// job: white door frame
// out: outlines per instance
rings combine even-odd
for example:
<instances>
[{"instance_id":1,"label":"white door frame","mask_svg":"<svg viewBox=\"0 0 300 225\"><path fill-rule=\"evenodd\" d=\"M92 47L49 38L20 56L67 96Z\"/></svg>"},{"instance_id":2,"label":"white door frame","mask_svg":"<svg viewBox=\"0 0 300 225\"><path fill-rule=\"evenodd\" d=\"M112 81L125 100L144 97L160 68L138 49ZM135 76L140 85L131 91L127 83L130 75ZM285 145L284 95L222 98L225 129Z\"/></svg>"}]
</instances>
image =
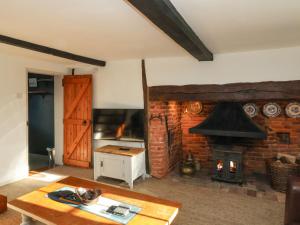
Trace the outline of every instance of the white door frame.
<instances>
[{"instance_id":1,"label":"white door frame","mask_svg":"<svg viewBox=\"0 0 300 225\"><path fill-rule=\"evenodd\" d=\"M28 86L28 74L31 73L35 73L37 74L53 76L54 78L54 136L55 156L55 160L56 164L61 165L63 165L63 159L62 161L63 151L63 91L62 80L64 75L60 73L55 72L38 70L32 69L26 69L26 80L25 84L26 90L26 117L27 121L29 120L28 109L29 111ZM27 124L26 135L26 154L28 164L29 162L29 135L28 126ZM28 166L28 173L29 171L29 164Z\"/></svg>"}]
</instances>

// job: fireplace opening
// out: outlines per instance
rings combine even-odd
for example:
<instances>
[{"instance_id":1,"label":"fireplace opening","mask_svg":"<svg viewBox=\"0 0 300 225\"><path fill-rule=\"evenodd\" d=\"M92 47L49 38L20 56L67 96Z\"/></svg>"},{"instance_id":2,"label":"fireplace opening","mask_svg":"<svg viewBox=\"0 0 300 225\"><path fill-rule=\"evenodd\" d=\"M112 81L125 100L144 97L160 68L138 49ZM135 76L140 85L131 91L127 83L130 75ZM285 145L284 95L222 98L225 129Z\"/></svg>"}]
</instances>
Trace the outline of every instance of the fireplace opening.
<instances>
[{"instance_id":1,"label":"fireplace opening","mask_svg":"<svg viewBox=\"0 0 300 225\"><path fill-rule=\"evenodd\" d=\"M149 150L152 176L160 178L163 177L186 161L187 156L190 152L194 157L196 167L205 174L209 171L212 178L216 180L239 183L246 180L253 175L267 175L268 171L268 160L272 160L279 153L285 153L295 155L299 154L300 144L300 131L299 126L300 122L299 118L290 118L283 112L275 118L265 116L262 110L267 101L263 100L253 102L259 110L256 116L249 118L243 110L242 106L248 102L223 104L213 101L201 102L202 106L200 111L190 113L189 108L190 100L176 101L171 100L167 101L157 100L155 101L150 101L149 110ZM274 100L279 104L282 109L290 102L286 100ZM212 121L212 127L206 120ZM156 115L160 115L159 119Z\"/></svg>"}]
</instances>

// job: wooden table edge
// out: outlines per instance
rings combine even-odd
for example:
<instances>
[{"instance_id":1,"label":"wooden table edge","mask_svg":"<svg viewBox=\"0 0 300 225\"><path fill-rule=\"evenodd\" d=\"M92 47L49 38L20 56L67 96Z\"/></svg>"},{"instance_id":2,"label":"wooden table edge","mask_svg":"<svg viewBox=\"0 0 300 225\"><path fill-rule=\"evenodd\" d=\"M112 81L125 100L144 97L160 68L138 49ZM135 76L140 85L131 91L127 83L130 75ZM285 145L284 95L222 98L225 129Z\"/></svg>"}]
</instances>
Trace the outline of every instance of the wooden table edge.
<instances>
[{"instance_id":1,"label":"wooden table edge","mask_svg":"<svg viewBox=\"0 0 300 225\"><path fill-rule=\"evenodd\" d=\"M145 152L145 148L141 147L132 147L122 146L110 145L106 145L101 147L100 147L93 150L94 154L95 153L112 154L117 155L131 157L133 157L144 152ZM118 150L114 149L110 151L109 150L105 150L106 148L110 148L108 147L117 148L115 147L122 148L129 148L129 149L128 153L127 151ZM130 153L133 150L138 150L138 152L134 154Z\"/></svg>"}]
</instances>

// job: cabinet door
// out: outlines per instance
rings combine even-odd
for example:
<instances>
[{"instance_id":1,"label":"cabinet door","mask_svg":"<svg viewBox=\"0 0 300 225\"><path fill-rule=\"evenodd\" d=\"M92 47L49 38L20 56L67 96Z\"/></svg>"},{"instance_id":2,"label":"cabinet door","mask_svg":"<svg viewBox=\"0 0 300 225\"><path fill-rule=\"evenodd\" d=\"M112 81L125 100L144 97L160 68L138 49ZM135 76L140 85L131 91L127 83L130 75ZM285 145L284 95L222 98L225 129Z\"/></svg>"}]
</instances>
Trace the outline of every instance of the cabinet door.
<instances>
[{"instance_id":1,"label":"cabinet door","mask_svg":"<svg viewBox=\"0 0 300 225\"><path fill-rule=\"evenodd\" d=\"M125 175L124 168L125 170L124 164L124 160L121 158L115 158L105 157L101 157L100 160L100 172L101 176L104 176L119 179L124 179Z\"/></svg>"}]
</instances>

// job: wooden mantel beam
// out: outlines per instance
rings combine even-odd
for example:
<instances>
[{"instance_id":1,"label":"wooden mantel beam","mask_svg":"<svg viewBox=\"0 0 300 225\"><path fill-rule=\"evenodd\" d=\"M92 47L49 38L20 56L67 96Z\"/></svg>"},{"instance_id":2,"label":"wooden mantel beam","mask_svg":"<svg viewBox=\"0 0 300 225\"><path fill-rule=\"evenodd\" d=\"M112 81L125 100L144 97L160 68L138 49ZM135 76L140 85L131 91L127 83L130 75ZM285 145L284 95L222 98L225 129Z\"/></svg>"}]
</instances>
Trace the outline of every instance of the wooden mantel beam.
<instances>
[{"instance_id":1,"label":"wooden mantel beam","mask_svg":"<svg viewBox=\"0 0 300 225\"><path fill-rule=\"evenodd\" d=\"M213 61L213 55L203 43L184 19L169 0L126 0L131 4L143 14L151 21L181 46L197 59L200 61Z\"/></svg>"},{"instance_id":2,"label":"wooden mantel beam","mask_svg":"<svg viewBox=\"0 0 300 225\"><path fill-rule=\"evenodd\" d=\"M83 56L78 55L60 50L29 42L2 35L0 35L0 43L2 43L14 46L31 50L59 57L84 63L99 66L105 66L107 62L100 60L91 58Z\"/></svg>"},{"instance_id":3,"label":"wooden mantel beam","mask_svg":"<svg viewBox=\"0 0 300 225\"><path fill-rule=\"evenodd\" d=\"M300 80L295 80L293 81L271 81L267 82L245 83L236 83L220 85L195 85L173 86L157 86L149 87L149 99L153 101L154 100L159 100L166 101L170 100L185 101L191 101L195 100L204 101L237 101L239 102L257 100L300 100Z\"/></svg>"}]
</instances>

